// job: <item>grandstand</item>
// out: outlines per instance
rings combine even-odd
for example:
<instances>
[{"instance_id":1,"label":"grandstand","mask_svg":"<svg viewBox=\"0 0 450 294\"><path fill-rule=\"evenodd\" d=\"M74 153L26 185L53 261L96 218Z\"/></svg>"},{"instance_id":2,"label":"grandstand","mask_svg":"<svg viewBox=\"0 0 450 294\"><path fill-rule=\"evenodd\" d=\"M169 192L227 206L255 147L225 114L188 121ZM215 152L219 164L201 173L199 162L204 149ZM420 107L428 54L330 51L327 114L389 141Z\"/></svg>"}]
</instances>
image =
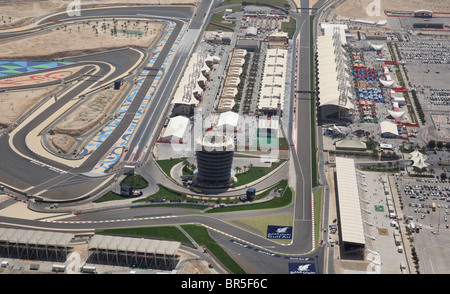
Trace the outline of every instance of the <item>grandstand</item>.
<instances>
[{"instance_id":1,"label":"grandstand","mask_svg":"<svg viewBox=\"0 0 450 294\"><path fill-rule=\"evenodd\" d=\"M198 105L202 98L203 93L206 86L209 74L214 63L218 62L216 58L195 52L193 53L185 70L181 77L179 84L172 101L173 109L173 115L181 115L192 116L194 108Z\"/></svg>"},{"instance_id":2,"label":"grandstand","mask_svg":"<svg viewBox=\"0 0 450 294\"><path fill-rule=\"evenodd\" d=\"M269 116L279 114L279 112L283 110L283 102L285 95L286 73L287 68L288 52L286 49L276 48L268 49L266 54L264 67L259 97L258 108L262 113Z\"/></svg>"},{"instance_id":3,"label":"grandstand","mask_svg":"<svg viewBox=\"0 0 450 294\"><path fill-rule=\"evenodd\" d=\"M318 84L319 92L318 97L320 104L321 119L341 120L349 118L351 110L355 109L354 105L351 101L352 97L351 84L351 73L344 48L342 46L342 37L341 33L342 29L337 27L332 30L327 30L323 36L319 36L317 40L317 62L318 60L317 71Z\"/></svg>"}]
</instances>

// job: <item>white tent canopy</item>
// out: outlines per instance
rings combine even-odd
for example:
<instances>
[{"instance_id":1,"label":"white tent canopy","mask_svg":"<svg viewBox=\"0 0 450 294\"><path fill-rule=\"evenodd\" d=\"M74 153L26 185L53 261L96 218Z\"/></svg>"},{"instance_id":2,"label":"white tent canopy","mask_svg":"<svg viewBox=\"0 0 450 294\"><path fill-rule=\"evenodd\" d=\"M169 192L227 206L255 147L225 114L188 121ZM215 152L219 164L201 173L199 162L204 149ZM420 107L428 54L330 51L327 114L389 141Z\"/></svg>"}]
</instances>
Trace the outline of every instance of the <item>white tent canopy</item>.
<instances>
[{"instance_id":1,"label":"white tent canopy","mask_svg":"<svg viewBox=\"0 0 450 294\"><path fill-rule=\"evenodd\" d=\"M386 81L379 79L381 80L379 80L381 84L385 87L392 87L394 85L395 81L391 80L392 81Z\"/></svg>"},{"instance_id":2,"label":"white tent canopy","mask_svg":"<svg viewBox=\"0 0 450 294\"><path fill-rule=\"evenodd\" d=\"M425 159L424 155L417 150L414 151L410 153L411 157L410 159L413 161L413 165L411 166L414 166L418 168L423 168L428 166L425 162L426 159Z\"/></svg>"},{"instance_id":3,"label":"white tent canopy","mask_svg":"<svg viewBox=\"0 0 450 294\"><path fill-rule=\"evenodd\" d=\"M172 118L171 118L165 130L162 138L163 140L174 141L174 142L183 139L184 135L189 124L189 118L188 118L184 116L177 116Z\"/></svg>"},{"instance_id":4,"label":"white tent canopy","mask_svg":"<svg viewBox=\"0 0 450 294\"><path fill-rule=\"evenodd\" d=\"M399 112L388 110L388 112L393 118L398 119L396 118L401 118L405 113L405 111L399 111Z\"/></svg>"},{"instance_id":5,"label":"white tent canopy","mask_svg":"<svg viewBox=\"0 0 450 294\"><path fill-rule=\"evenodd\" d=\"M376 50L381 50L384 46L385 45L371 44L370 44L373 49Z\"/></svg>"},{"instance_id":6,"label":"white tent canopy","mask_svg":"<svg viewBox=\"0 0 450 294\"><path fill-rule=\"evenodd\" d=\"M382 136L398 136L398 132L397 125L394 123L388 121L384 121L380 123L381 132Z\"/></svg>"},{"instance_id":7,"label":"white tent canopy","mask_svg":"<svg viewBox=\"0 0 450 294\"><path fill-rule=\"evenodd\" d=\"M218 128L232 129L236 129L238 124L239 116L240 115L236 113L231 111L227 111L227 112L222 113L219 118L217 125Z\"/></svg>"}]
</instances>

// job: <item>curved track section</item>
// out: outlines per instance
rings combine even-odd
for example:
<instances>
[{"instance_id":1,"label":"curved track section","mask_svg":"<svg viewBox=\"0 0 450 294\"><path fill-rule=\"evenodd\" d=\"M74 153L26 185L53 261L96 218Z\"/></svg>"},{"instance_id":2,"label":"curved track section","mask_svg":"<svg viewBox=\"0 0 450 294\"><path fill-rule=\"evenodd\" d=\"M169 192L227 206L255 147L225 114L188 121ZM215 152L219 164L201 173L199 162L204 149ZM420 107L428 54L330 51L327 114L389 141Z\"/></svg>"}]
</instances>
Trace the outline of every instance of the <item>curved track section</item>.
<instances>
[{"instance_id":1,"label":"curved track section","mask_svg":"<svg viewBox=\"0 0 450 294\"><path fill-rule=\"evenodd\" d=\"M120 140L130 136L129 127L136 123L135 116L143 112L142 106L153 83L158 76L147 75L135 92L120 120L109 126L109 133L100 134L96 137L101 140L100 144L95 145L82 160L64 160L41 150L33 150L30 143L35 135L39 135L40 127L45 126L54 114L60 112L66 108L82 95L104 85L110 84L119 78L128 76L140 66L148 66L149 61L154 68L160 68L165 65L166 58L173 53L172 47L177 40L183 28L192 15L192 8L184 6L165 7L161 6L127 6L119 7L97 8L83 11L82 16L75 20L83 19L90 20L98 18L124 18L155 19L159 21L168 23L167 28L168 32L160 47L157 47L157 54L134 48L125 48L65 59L79 66L84 65L91 69L95 67L95 74L90 77L79 82L64 93L52 104L47 108L23 121L9 136L1 136L0 141L0 176L2 184L14 190L48 201L69 201L79 199L91 195L93 189L104 184L113 177L101 175L93 178L82 174L88 174L105 159L104 157L116 144ZM58 13L43 18L32 28L20 31L0 34L0 39L23 37L40 31L55 25L55 20L59 22L69 22L75 19L64 13Z\"/></svg>"}]
</instances>

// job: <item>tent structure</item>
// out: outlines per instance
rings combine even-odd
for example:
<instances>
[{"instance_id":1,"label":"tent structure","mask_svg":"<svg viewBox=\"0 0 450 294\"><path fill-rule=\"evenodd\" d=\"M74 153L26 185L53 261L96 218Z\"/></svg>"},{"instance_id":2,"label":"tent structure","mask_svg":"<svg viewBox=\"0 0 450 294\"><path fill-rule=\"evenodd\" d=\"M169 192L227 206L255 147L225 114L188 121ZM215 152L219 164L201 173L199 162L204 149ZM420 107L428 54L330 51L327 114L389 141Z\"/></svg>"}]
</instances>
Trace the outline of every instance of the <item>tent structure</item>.
<instances>
[{"instance_id":1,"label":"tent structure","mask_svg":"<svg viewBox=\"0 0 450 294\"><path fill-rule=\"evenodd\" d=\"M345 150L362 151L366 151L367 147L366 143L365 143L358 140L344 139L340 141L335 142L336 150Z\"/></svg>"},{"instance_id":2,"label":"tent structure","mask_svg":"<svg viewBox=\"0 0 450 294\"><path fill-rule=\"evenodd\" d=\"M389 88L393 86L395 82L396 81L391 80L391 81L386 80L386 81L379 79L381 80L379 80L381 84L385 87L388 87Z\"/></svg>"},{"instance_id":3,"label":"tent structure","mask_svg":"<svg viewBox=\"0 0 450 294\"><path fill-rule=\"evenodd\" d=\"M402 118L405 113L405 111L394 111L388 110L388 112L394 119L398 119Z\"/></svg>"},{"instance_id":4,"label":"tent structure","mask_svg":"<svg viewBox=\"0 0 450 294\"><path fill-rule=\"evenodd\" d=\"M417 150L414 151L410 153L411 157L412 158L410 158L413 162L412 166L415 167L420 168L418 169L424 168L428 166L425 162L426 159L425 159L424 155Z\"/></svg>"},{"instance_id":5,"label":"tent structure","mask_svg":"<svg viewBox=\"0 0 450 294\"><path fill-rule=\"evenodd\" d=\"M167 141L174 142L178 142L182 141L183 138L187 128L189 124L189 118L188 118L184 116L177 116L172 118L171 118L166 128L162 137L162 140Z\"/></svg>"},{"instance_id":6,"label":"tent structure","mask_svg":"<svg viewBox=\"0 0 450 294\"><path fill-rule=\"evenodd\" d=\"M381 44L382 45L376 44L370 44L371 47L375 50L380 50L385 46Z\"/></svg>"},{"instance_id":7,"label":"tent structure","mask_svg":"<svg viewBox=\"0 0 450 294\"><path fill-rule=\"evenodd\" d=\"M239 116L240 115L236 113L231 111L226 111L228 112L221 113L218 120L217 127L218 129L231 130L235 131L238 125Z\"/></svg>"},{"instance_id":8,"label":"tent structure","mask_svg":"<svg viewBox=\"0 0 450 294\"><path fill-rule=\"evenodd\" d=\"M395 138L399 136L399 134L398 129L396 124L388 121L382 121L380 124L381 132L381 136L387 138Z\"/></svg>"}]
</instances>

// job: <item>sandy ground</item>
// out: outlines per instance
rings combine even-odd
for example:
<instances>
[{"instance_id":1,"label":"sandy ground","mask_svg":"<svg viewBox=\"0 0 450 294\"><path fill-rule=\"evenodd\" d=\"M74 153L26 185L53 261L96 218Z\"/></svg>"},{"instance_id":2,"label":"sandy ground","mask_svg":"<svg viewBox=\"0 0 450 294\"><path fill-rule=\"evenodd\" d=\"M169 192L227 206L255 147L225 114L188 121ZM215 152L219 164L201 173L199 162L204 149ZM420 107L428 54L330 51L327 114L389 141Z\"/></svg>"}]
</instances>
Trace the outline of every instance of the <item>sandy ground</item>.
<instances>
[{"instance_id":1,"label":"sandy ground","mask_svg":"<svg viewBox=\"0 0 450 294\"><path fill-rule=\"evenodd\" d=\"M110 88L97 93L88 102L81 105L78 109L68 116L54 128L54 132L75 136L79 136L84 134L94 126L98 124L100 119L107 116L113 106L117 103L117 99L121 97L127 89L129 85L125 85L118 91Z\"/></svg>"},{"instance_id":2,"label":"sandy ground","mask_svg":"<svg viewBox=\"0 0 450 294\"><path fill-rule=\"evenodd\" d=\"M73 112L64 118L65 119L53 128L55 134L49 137L50 141L54 147L63 153L70 153L76 142L74 138L80 136L84 135L96 126L105 120L112 109L117 103L119 98L126 92L129 87L129 84L124 84L119 91L113 89L112 87L97 93L87 102L82 104Z\"/></svg>"},{"instance_id":3,"label":"sandy ground","mask_svg":"<svg viewBox=\"0 0 450 294\"><path fill-rule=\"evenodd\" d=\"M136 22L137 21L117 20L115 25L112 20L101 21L90 22L89 25L77 23L56 28L51 31L45 32L25 38L7 40L0 42L0 58L4 59L15 58L45 57L58 58L79 55L85 52L98 50L102 48L116 48L132 46L151 47L160 35L164 24L144 21ZM131 34L139 31L142 35ZM117 34L114 34L114 27L116 28Z\"/></svg>"},{"instance_id":4,"label":"sandy ground","mask_svg":"<svg viewBox=\"0 0 450 294\"><path fill-rule=\"evenodd\" d=\"M414 11L420 9L425 9L437 12L450 12L450 1L434 1L412 0L394 0L392 1L384 0L363 0L347 0L331 12L338 15L337 19L353 18L374 21L386 19L386 15L384 14L384 10ZM376 11L374 10L368 13L366 8L372 3L379 3L380 10L379 15L374 15Z\"/></svg>"},{"instance_id":5,"label":"sandy ground","mask_svg":"<svg viewBox=\"0 0 450 294\"><path fill-rule=\"evenodd\" d=\"M2 114L0 117L0 127L6 127L15 121L29 109L38 102L42 99L58 91L59 86L54 86L28 91L12 92L0 93L0 113Z\"/></svg>"},{"instance_id":6,"label":"sandy ground","mask_svg":"<svg viewBox=\"0 0 450 294\"><path fill-rule=\"evenodd\" d=\"M35 18L55 12L59 11L66 10L71 1L51 0L38 1L26 0L15 3L0 3L0 29L21 25ZM97 0L94 2L90 1L85 3L90 7L93 5L120 4L194 4L199 2L199 0L124 0L120 1L116 0ZM82 8L84 3L81 0Z\"/></svg>"}]
</instances>

